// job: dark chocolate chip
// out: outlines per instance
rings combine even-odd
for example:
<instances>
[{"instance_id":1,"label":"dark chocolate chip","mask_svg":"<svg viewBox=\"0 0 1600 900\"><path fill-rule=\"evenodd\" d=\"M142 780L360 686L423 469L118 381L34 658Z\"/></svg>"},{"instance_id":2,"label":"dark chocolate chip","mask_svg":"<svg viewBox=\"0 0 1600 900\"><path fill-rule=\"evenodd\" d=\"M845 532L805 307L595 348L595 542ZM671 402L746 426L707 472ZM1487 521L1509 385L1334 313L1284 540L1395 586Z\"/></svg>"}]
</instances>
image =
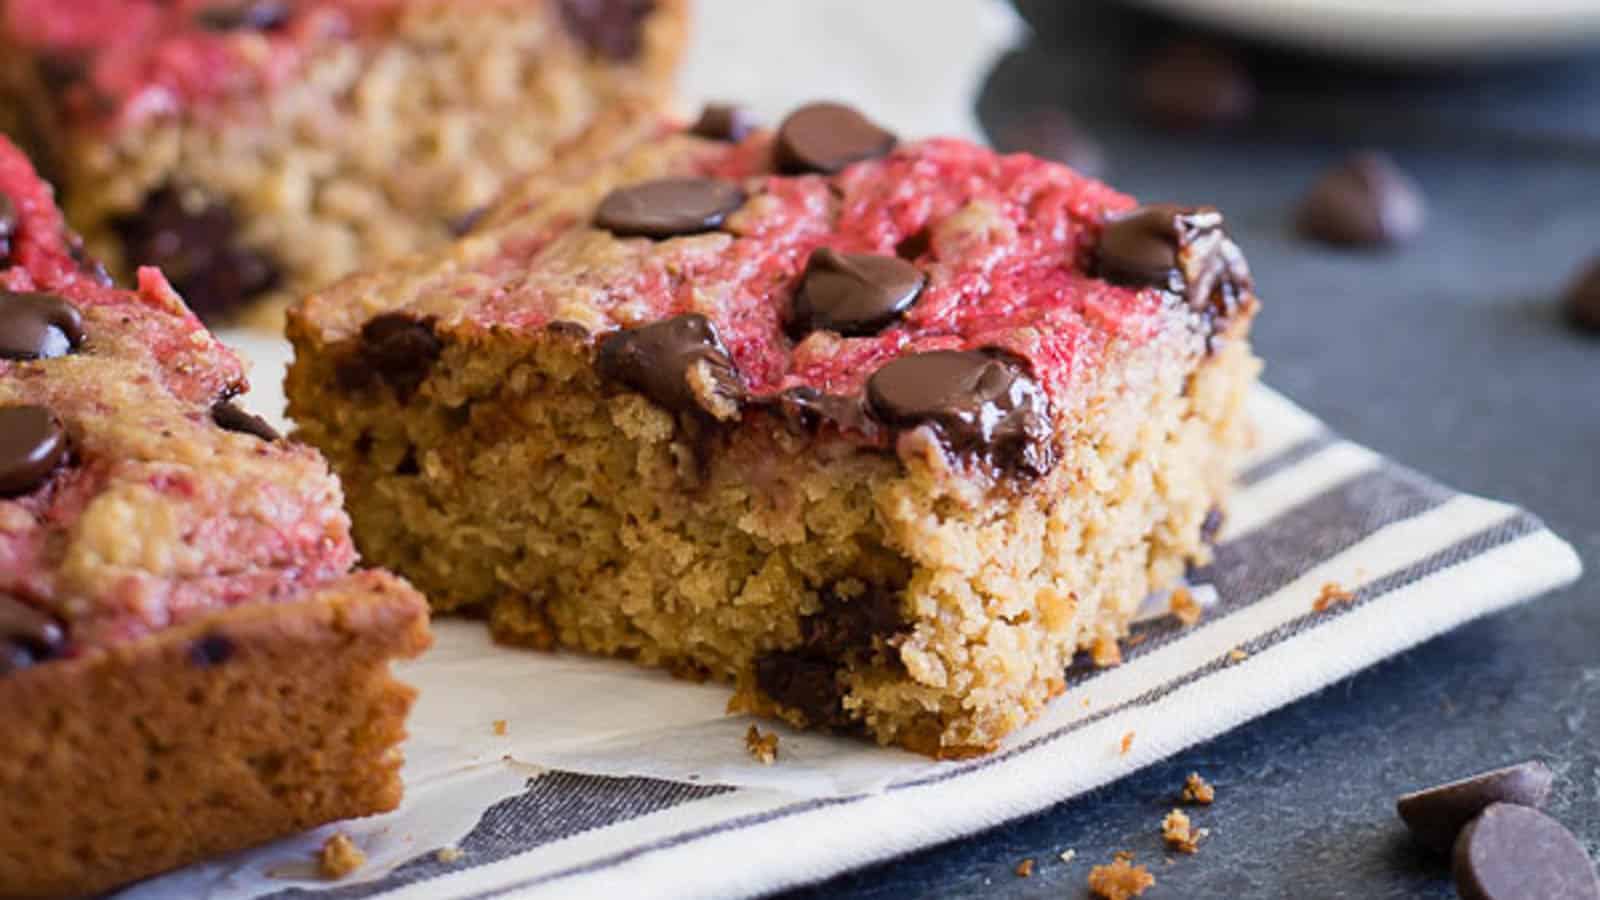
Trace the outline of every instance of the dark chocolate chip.
<instances>
[{"instance_id":1,"label":"dark chocolate chip","mask_svg":"<svg viewBox=\"0 0 1600 900\"><path fill-rule=\"evenodd\" d=\"M1187 208L1169 204L1158 204L1107 217L1095 252L1097 271L1106 279L1123 285L1160 287L1185 298L1191 308L1214 320L1223 320L1234 311L1241 296L1252 287L1249 270L1241 252L1225 232L1222 214L1210 207Z\"/></svg>"},{"instance_id":2,"label":"dark chocolate chip","mask_svg":"<svg viewBox=\"0 0 1600 900\"><path fill-rule=\"evenodd\" d=\"M842 703L843 696L837 677L837 664L832 661L798 652L779 651L762 655L755 660L755 678L758 689L779 706L800 713L811 727L833 727L847 725L849 720Z\"/></svg>"},{"instance_id":3,"label":"dark chocolate chip","mask_svg":"<svg viewBox=\"0 0 1600 900\"><path fill-rule=\"evenodd\" d=\"M0 358L16 360L50 359L67 355L80 347L85 337L82 315L76 307L65 299L52 294L38 293L23 293L0 290Z\"/></svg>"},{"instance_id":4,"label":"dark chocolate chip","mask_svg":"<svg viewBox=\"0 0 1600 900\"><path fill-rule=\"evenodd\" d=\"M616 189L603 199L596 214L595 224L621 237L646 237L661 239L710 231L719 227L729 215L745 203L745 193L733 183L707 178L664 178Z\"/></svg>"},{"instance_id":5,"label":"dark chocolate chip","mask_svg":"<svg viewBox=\"0 0 1600 900\"><path fill-rule=\"evenodd\" d=\"M191 663L195 666L203 669L216 667L229 661L237 650L233 640L226 635L219 632L210 632L193 641L188 647L188 655Z\"/></svg>"},{"instance_id":6,"label":"dark chocolate chip","mask_svg":"<svg viewBox=\"0 0 1600 900\"><path fill-rule=\"evenodd\" d=\"M434 330L435 320L431 317L419 319L404 313L387 313L375 317L364 324L356 348L336 366L335 375L340 386L347 390L360 390L378 382L388 384L402 403L408 402L442 353L443 345Z\"/></svg>"},{"instance_id":7,"label":"dark chocolate chip","mask_svg":"<svg viewBox=\"0 0 1600 900\"><path fill-rule=\"evenodd\" d=\"M920 259L932 250L932 238L931 229L926 226L906 235L895 245L895 254L900 258L910 262Z\"/></svg>"},{"instance_id":8,"label":"dark chocolate chip","mask_svg":"<svg viewBox=\"0 0 1600 900\"><path fill-rule=\"evenodd\" d=\"M1600 334L1600 258L1595 258L1568 288L1564 299L1568 319L1574 326L1589 332Z\"/></svg>"},{"instance_id":9,"label":"dark chocolate chip","mask_svg":"<svg viewBox=\"0 0 1600 900\"><path fill-rule=\"evenodd\" d=\"M812 654L842 659L858 654L872 651L880 640L887 640L906 629L898 593L872 586L861 593L847 597L832 588L821 591L822 610L801 619L803 649Z\"/></svg>"},{"instance_id":10,"label":"dark chocolate chip","mask_svg":"<svg viewBox=\"0 0 1600 900\"><path fill-rule=\"evenodd\" d=\"M57 620L8 593L0 593L0 677L10 673L59 656L66 643L65 631Z\"/></svg>"},{"instance_id":11,"label":"dark chocolate chip","mask_svg":"<svg viewBox=\"0 0 1600 900\"><path fill-rule=\"evenodd\" d=\"M1366 152L1351 157L1325 173L1302 199L1296 217L1297 228L1306 237L1332 244L1350 246L1380 246L1397 244L1413 238L1421 231L1425 216L1424 200L1416 184L1386 154Z\"/></svg>"},{"instance_id":12,"label":"dark chocolate chip","mask_svg":"<svg viewBox=\"0 0 1600 900\"><path fill-rule=\"evenodd\" d=\"M847 336L864 336L876 334L896 321L917 301L927 277L913 265L895 256L839 253L829 248L820 248L812 252L793 302L788 332L797 340L812 331L827 330Z\"/></svg>"},{"instance_id":13,"label":"dark chocolate chip","mask_svg":"<svg viewBox=\"0 0 1600 900\"><path fill-rule=\"evenodd\" d=\"M1257 99L1256 86L1248 70L1233 54L1215 45L1195 42L1183 42L1166 46L1147 59L1139 75L1139 101L1146 116L1157 125L1174 130L1192 130L1224 127L1245 121L1254 113Z\"/></svg>"},{"instance_id":14,"label":"dark chocolate chip","mask_svg":"<svg viewBox=\"0 0 1600 900\"><path fill-rule=\"evenodd\" d=\"M1106 157L1099 143L1091 137L1066 113L1052 108L1032 110L997 129L995 136L996 149L1006 153L1027 153L1040 158L1062 163L1089 177L1100 177L1106 169Z\"/></svg>"},{"instance_id":15,"label":"dark chocolate chip","mask_svg":"<svg viewBox=\"0 0 1600 900\"><path fill-rule=\"evenodd\" d=\"M218 31L241 30L270 30L280 27L288 21L290 11L287 4L279 0L245 0L245 2L231 2L211 5L196 14L196 20L205 28Z\"/></svg>"},{"instance_id":16,"label":"dark chocolate chip","mask_svg":"<svg viewBox=\"0 0 1600 900\"><path fill-rule=\"evenodd\" d=\"M712 140L736 143L740 142L758 127L759 123L755 116L740 105L712 103L705 106L698 120L688 129L691 134Z\"/></svg>"},{"instance_id":17,"label":"dark chocolate chip","mask_svg":"<svg viewBox=\"0 0 1600 900\"><path fill-rule=\"evenodd\" d=\"M229 400L219 400L212 406L211 413L214 423L225 430L254 436L268 442L279 440L281 436L265 419L244 410Z\"/></svg>"},{"instance_id":18,"label":"dark chocolate chip","mask_svg":"<svg viewBox=\"0 0 1600 900\"><path fill-rule=\"evenodd\" d=\"M32 405L0 406L0 496L15 496L30 493L40 487L67 455L68 437L61 423L48 408Z\"/></svg>"},{"instance_id":19,"label":"dark chocolate chip","mask_svg":"<svg viewBox=\"0 0 1600 900\"><path fill-rule=\"evenodd\" d=\"M631 61L638 55L642 44L642 25L655 8L655 0L560 0L559 6L564 27L590 52L617 61Z\"/></svg>"},{"instance_id":20,"label":"dark chocolate chip","mask_svg":"<svg viewBox=\"0 0 1600 900\"><path fill-rule=\"evenodd\" d=\"M830 423L842 430L859 432L875 439L878 427L867 415L862 399L858 396L827 395L809 387L797 387L783 391L767 402L795 432L813 432L824 423Z\"/></svg>"},{"instance_id":21,"label":"dark chocolate chip","mask_svg":"<svg viewBox=\"0 0 1600 900\"><path fill-rule=\"evenodd\" d=\"M638 392L669 412L722 419L728 414L723 404L740 402L744 395L743 383L711 321L701 314L685 314L638 328L615 332L600 339L596 364L600 378ZM711 382L698 391L691 379L692 369L703 364ZM707 388L712 396L702 395Z\"/></svg>"},{"instance_id":22,"label":"dark chocolate chip","mask_svg":"<svg viewBox=\"0 0 1600 900\"><path fill-rule=\"evenodd\" d=\"M1047 399L1037 384L1014 359L996 352L940 350L899 357L874 373L867 382L867 403L872 416L887 425L904 428L926 425L933 427L947 447L957 454L976 454L1001 470L1027 476L1039 476L1048 472L1054 463Z\"/></svg>"},{"instance_id":23,"label":"dark chocolate chip","mask_svg":"<svg viewBox=\"0 0 1600 900\"><path fill-rule=\"evenodd\" d=\"M1441 854L1450 852L1461 829L1491 803L1501 802L1541 808L1548 797L1553 781L1553 771L1542 762L1530 761L1404 795L1397 799L1397 811L1419 843Z\"/></svg>"},{"instance_id":24,"label":"dark chocolate chip","mask_svg":"<svg viewBox=\"0 0 1600 900\"><path fill-rule=\"evenodd\" d=\"M276 264L261 251L240 244L240 229L230 206L194 191L167 185L148 194L138 212L118 218L112 224L123 246L125 260L131 265L149 265L161 268L170 282L203 321L216 322L279 284L282 276Z\"/></svg>"},{"instance_id":25,"label":"dark chocolate chip","mask_svg":"<svg viewBox=\"0 0 1600 900\"><path fill-rule=\"evenodd\" d=\"M1452 870L1459 896L1464 900L1600 900L1600 878L1580 841L1558 821L1533 808L1507 803L1491 804L1462 830L1455 844Z\"/></svg>"},{"instance_id":26,"label":"dark chocolate chip","mask_svg":"<svg viewBox=\"0 0 1600 900\"><path fill-rule=\"evenodd\" d=\"M804 106L789 115L780 125L777 136L776 155L780 170L788 174L820 173L833 174L856 162L886 155L896 146L897 138L868 119L852 107L837 103L819 102Z\"/></svg>"}]
</instances>

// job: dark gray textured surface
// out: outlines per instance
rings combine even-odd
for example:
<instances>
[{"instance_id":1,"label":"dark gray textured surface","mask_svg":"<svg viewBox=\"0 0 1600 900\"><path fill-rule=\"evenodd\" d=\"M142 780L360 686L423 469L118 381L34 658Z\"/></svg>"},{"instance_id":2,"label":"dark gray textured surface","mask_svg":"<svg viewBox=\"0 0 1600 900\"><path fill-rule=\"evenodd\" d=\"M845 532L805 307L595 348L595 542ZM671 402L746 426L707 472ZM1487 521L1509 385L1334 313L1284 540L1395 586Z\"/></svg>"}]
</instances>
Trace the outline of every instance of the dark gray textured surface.
<instances>
[{"instance_id":1,"label":"dark gray textured surface","mask_svg":"<svg viewBox=\"0 0 1600 900\"><path fill-rule=\"evenodd\" d=\"M1122 100L1126 62L1163 27L1093 2L1021 2L1039 28L1036 41L997 63L979 111L990 128L1037 104L1068 108L1108 146L1111 182L1142 197L1219 204L1251 260L1266 304L1255 335L1270 381L1348 436L1464 489L1525 505L1578 547L1588 571L1576 587L1450 634L1163 764L1025 821L826 883L796 896L871 898L942 896L1082 897L1088 868L1120 849L1135 850L1160 881L1147 898L1454 897L1445 866L1412 849L1392 806L1398 793L1531 756L1548 761L1558 774L1550 810L1600 857L1600 342L1563 325L1556 297L1581 262L1600 251L1600 58L1426 76L1333 70L1321 62L1257 56L1266 85L1262 120L1250 133L1182 140L1140 128ZM1288 227L1294 201L1324 165L1367 143L1389 148L1423 185L1431 202L1431 221L1422 239L1396 253L1331 252L1297 240ZM1218 803L1194 816L1213 833L1197 857L1170 857L1160 847L1159 823L1191 770L1203 771L1218 787ZM1028 856L1038 861L1034 877L1020 880L1011 870ZM1068 847L1078 852L1070 865L1057 858Z\"/></svg>"}]
</instances>

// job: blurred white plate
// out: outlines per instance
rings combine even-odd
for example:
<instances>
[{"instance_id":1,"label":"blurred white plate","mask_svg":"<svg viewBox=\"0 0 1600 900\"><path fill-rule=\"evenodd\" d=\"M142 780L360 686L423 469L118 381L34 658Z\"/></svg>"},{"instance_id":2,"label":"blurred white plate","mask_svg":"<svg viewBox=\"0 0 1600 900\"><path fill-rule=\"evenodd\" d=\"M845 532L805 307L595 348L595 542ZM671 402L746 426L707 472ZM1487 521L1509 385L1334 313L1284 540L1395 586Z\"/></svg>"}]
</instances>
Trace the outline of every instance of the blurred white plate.
<instances>
[{"instance_id":1,"label":"blurred white plate","mask_svg":"<svg viewBox=\"0 0 1600 900\"><path fill-rule=\"evenodd\" d=\"M1437 63L1458 60L1488 60L1564 50L1600 41L1600 0L1339 0L1135 0L1141 5L1255 37L1348 55L1389 60Z\"/></svg>"}]
</instances>

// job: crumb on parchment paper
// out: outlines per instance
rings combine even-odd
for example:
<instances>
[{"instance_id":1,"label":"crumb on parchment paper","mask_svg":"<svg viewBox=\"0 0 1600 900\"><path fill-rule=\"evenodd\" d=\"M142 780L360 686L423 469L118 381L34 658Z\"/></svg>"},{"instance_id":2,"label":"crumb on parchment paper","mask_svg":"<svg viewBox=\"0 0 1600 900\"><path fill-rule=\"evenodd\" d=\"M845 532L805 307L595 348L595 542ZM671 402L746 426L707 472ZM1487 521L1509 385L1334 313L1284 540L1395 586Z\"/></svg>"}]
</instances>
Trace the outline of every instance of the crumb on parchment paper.
<instances>
[{"instance_id":1,"label":"crumb on parchment paper","mask_svg":"<svg viewBox=\"0 0 1600 900\"><path fill-rule=\"evenodd\" d=\"M1312 605L1313 611L1319 613L1324 612L1337 604L1348 603L1355 599L1355 595L1341 586L1336 582L1327 582L1321 588Z\"/></svg>"},{"instance_id":2,"label":"crumb on parchment paper","mask_svg":"<svg viewBox=\"0 0 1600 900\"><path fill-rule=\"evenodd\" d=\"M753 723L745 734L745 744L747 752L764 765L771 765L777 760L779 749L779 735L775 732L763 734Z\"/></svg>"},{"instance_id":3,"label":"crumb on parchment paper","mask_svg":"<svg viewBox=\"0 0 1600 900\"><path fill-rule=\"evenodd\" d=\"M508 732L508 722L504 719L496 719L492 724L492 728L494 736L506 736Z\"/></svg>"},{"instance_id":4,"label":"crumb on parchment paper","mask_svg":"<svg viewBox=\"0 0 1600 900\"><path fill-rule=\"evenodd\" d=\"M1172 615L1185 627L1191 627L1198 623L1202 617L1204 608L1188 589L1180 587L1172 592L1169 602L1169 609Z\"/></svg>"},{"instance_id":5,"label":"crumb on parchment paper","mask_svg":"<svg viewBox=\"0 0 1600 900\"><path fill-rule=\"evenodd\" d=\"M323 877L332 880L342 879L360 868L366 861L365 855L349 836L341 831L327 838L318 853L318 870Z\"/></svg>"},{"instance_id":6,"label":"crumb on parchment paper","mask_svg":"<svg viewBox=\"0 0 1600 900\"><path fill-rule=\"evenodd\" d=\"M1130 730L1123 735L1120 742L1120 754L1125 755L1130 752L1135 738L1135 732Z\"/></svg>"},{"instance_id":7,"label":"crumb on parchment paper","mask_svg":"<svg viewBox=\"0 0 1600 900\"><path fill-rule=\"evenodd\" d=\"M1117 853L1112 863L1093 867L1088 876L1087 884L1092 895L1107 900L1128 900L1141 895L1155 883L1155 879L1143 865L1132 865L1133 854L1124 851Z\"/></svg>"},{"instance_id":8,"label":"crumb on parchment paper","mask_svg":"<svg viewBox=\"0 0 1600 900\"><path fill-rule=\"evenodd\" d=\"M1183 802L1196 805L1209 805L1215 801L1215 788L1197 772L1192 772L1187 777L1181 794Z\"/></svg>"}]
</instances>

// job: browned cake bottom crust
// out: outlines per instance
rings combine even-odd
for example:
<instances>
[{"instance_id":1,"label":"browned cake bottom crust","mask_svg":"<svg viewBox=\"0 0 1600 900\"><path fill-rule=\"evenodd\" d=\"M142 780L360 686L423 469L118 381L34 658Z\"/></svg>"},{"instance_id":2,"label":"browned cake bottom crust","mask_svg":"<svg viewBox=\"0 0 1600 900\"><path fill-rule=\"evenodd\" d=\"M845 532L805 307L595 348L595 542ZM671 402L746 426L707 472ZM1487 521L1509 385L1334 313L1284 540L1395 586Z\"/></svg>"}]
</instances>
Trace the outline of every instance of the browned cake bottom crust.
<instances>
[{"instance_id":1,"label":"browned cake bottom crust","mask_svg":"<svg viewBox=\"0 0 1600 900\"><path fill-rule=\"evenodd\" d=\"M42 665L0 680L5 729L0 749L0 897L52 896L91 893L338 819L392 810L401 798L399 745L415 691L391 677L390 661L416 655L429 644L425 604L404 581L377 572L349 576L291 604L252 604L78 659Z\"/></svg>"}]
</instances>

